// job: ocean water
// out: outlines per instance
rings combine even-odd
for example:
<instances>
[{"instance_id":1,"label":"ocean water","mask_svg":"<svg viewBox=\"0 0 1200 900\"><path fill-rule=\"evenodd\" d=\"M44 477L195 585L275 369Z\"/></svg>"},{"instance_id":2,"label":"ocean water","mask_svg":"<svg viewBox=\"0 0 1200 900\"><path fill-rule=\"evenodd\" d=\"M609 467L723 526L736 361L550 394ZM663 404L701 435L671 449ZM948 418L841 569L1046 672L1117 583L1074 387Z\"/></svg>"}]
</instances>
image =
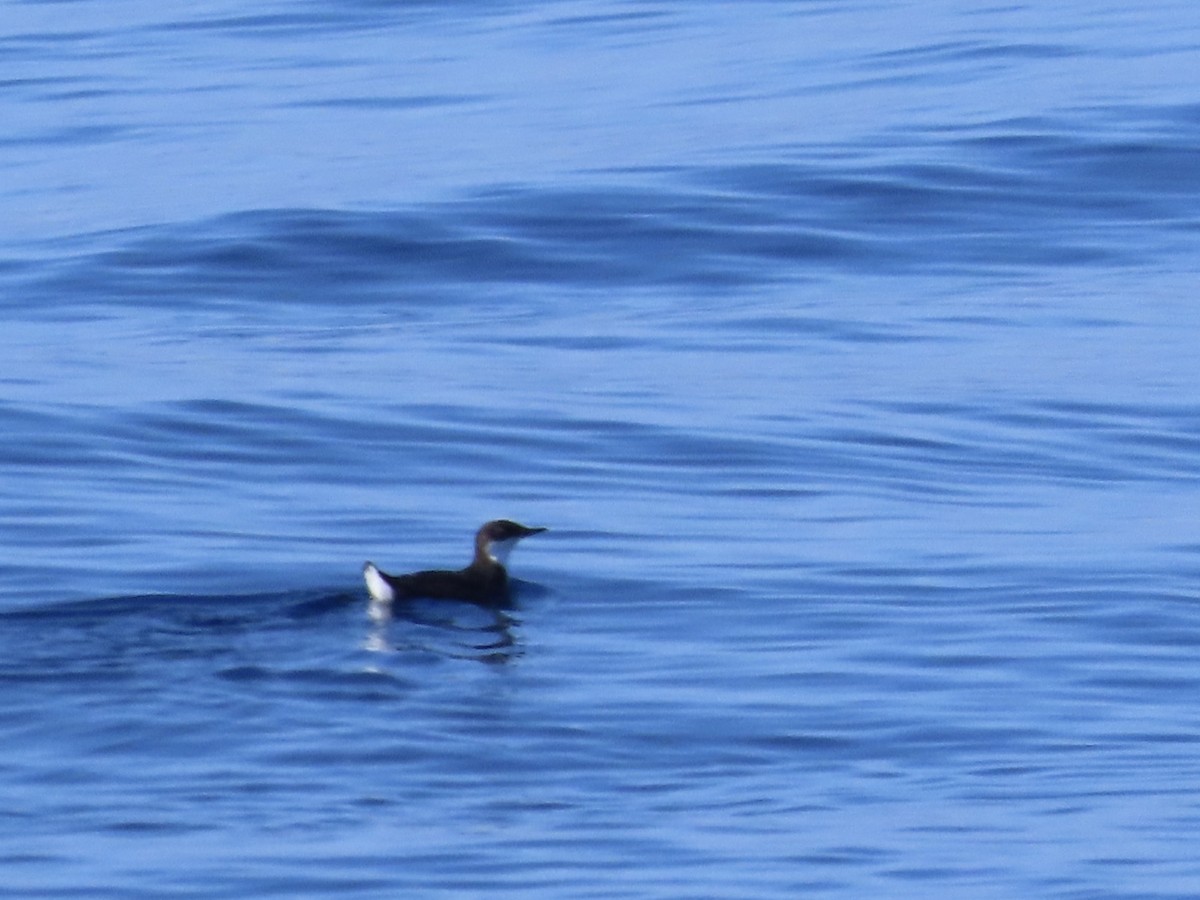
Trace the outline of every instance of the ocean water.
<instances>
[{"instance_id":1,"label":"ocean water","mask_svg":"<svg viewBox=\"0 0 1200 900\"><path fill-rule=\"evenodd\" d=\"M1200 221L1200 19L1192 3L726 2L687 4L667 0L96 3L2 0L0 13L0 637L0 888L11 897L761 897L1182 898L1200 894ZM504 611L431 602L373 624L359 574L365 558L393 571L465 563L476 526L501 516L550 527L513 554L516 597Z\"/></svg>"}]
</instances>

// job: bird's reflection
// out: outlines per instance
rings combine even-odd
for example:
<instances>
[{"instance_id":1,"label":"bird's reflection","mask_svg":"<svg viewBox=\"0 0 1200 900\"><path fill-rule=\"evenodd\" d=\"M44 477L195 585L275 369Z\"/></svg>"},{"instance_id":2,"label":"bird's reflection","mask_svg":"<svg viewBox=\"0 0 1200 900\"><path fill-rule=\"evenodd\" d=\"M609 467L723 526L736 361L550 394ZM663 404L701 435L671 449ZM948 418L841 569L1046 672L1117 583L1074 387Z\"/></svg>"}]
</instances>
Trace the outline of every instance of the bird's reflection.
<instances>
[{"instance_id":1,"label":"bird's reflection","mask_svg":"<svg viewBox=\"0 0 1200 900\"><path fill-rule=\"evenodd\" d=\"M427 604L415 601L403 604L370 604L368 608L369 630L364 642L364 649L378 653L393 653L403 650L417 650L452 658L472 659L493 664L506 664L520 655L522 650L515 633L517 622L507 610L464 603L447 603L443 601Z\"/></svg>"}]
</instances>

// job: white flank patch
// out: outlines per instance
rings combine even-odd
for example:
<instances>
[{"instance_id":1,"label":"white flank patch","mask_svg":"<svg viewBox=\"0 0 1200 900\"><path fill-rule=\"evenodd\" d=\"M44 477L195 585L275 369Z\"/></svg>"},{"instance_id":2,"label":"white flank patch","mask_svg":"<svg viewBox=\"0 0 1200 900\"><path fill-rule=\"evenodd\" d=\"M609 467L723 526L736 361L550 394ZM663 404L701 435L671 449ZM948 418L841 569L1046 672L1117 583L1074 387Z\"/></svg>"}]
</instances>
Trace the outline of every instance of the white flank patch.
<instances>
[{"instance_id":1,"label":"white flank patch","mask_svg":"<svg viewBox=\"0 0 1200 900\"><path fill-rule=\"evenodd\" d=\"M379 603L392 603L395 598L395 591L384 579L378 569L373 565L369 563L364 568L364 580L369 593L373 600Z\"/></svg>"}]
</instances>

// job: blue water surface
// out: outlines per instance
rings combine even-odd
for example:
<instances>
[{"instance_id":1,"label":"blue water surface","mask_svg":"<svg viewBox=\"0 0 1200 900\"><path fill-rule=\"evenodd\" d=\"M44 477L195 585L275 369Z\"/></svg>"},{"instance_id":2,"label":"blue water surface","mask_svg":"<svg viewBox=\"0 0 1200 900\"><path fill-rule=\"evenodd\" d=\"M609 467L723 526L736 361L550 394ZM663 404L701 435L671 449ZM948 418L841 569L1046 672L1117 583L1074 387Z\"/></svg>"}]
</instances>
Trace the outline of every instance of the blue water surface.
<instances>
[{"instance_id":1,"label":"blue water surface","mask_svg":"<svg viewBox=\"0 0 1200 900\"><path fill-rule=\"evenodd\" d=\"M992 5L825 0L688 4L664 0L146 3L0 2L0 548L0 881L7 897L774 897L1187 898L1200 891L1200 304L1200 19L1191 3ZM393 571L465 563L477 525L500 515L550 527L513 555L516 596L507 610L429 603L373 623L359 573L365 558Z\"/></svg>"}]
</instances>

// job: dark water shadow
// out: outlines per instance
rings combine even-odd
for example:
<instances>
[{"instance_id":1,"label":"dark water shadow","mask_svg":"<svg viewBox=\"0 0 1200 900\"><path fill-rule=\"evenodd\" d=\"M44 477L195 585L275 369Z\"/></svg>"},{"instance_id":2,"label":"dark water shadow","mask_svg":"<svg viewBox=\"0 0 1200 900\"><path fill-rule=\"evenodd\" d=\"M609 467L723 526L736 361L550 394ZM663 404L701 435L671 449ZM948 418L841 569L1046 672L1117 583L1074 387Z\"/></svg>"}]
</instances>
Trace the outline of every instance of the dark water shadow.
<instances>
[{"instance_id":1,"label":"dark water shadow","mask_svg":"<svg viewBox=\"0 0 1200 900\"><path fill-rule=\"evenodd\" d=\"M376 672L375 653L392 653L404 669L424 658L469 659L490 663L507 663L522 654L514 608L488 609L453 603L413 603L399 609L385 622L370 620L365 592L331 589L237 595L195 595L153 594L95 598L0 611L0 681L38 682L87 681L93 686L130 678L204 677L211 674L255 672L258 678L237 680L334 678L363 668L363 650L372 652L370 670ZM391 662L383 673L404 679Z\"/></svg>"}]
</instances>

